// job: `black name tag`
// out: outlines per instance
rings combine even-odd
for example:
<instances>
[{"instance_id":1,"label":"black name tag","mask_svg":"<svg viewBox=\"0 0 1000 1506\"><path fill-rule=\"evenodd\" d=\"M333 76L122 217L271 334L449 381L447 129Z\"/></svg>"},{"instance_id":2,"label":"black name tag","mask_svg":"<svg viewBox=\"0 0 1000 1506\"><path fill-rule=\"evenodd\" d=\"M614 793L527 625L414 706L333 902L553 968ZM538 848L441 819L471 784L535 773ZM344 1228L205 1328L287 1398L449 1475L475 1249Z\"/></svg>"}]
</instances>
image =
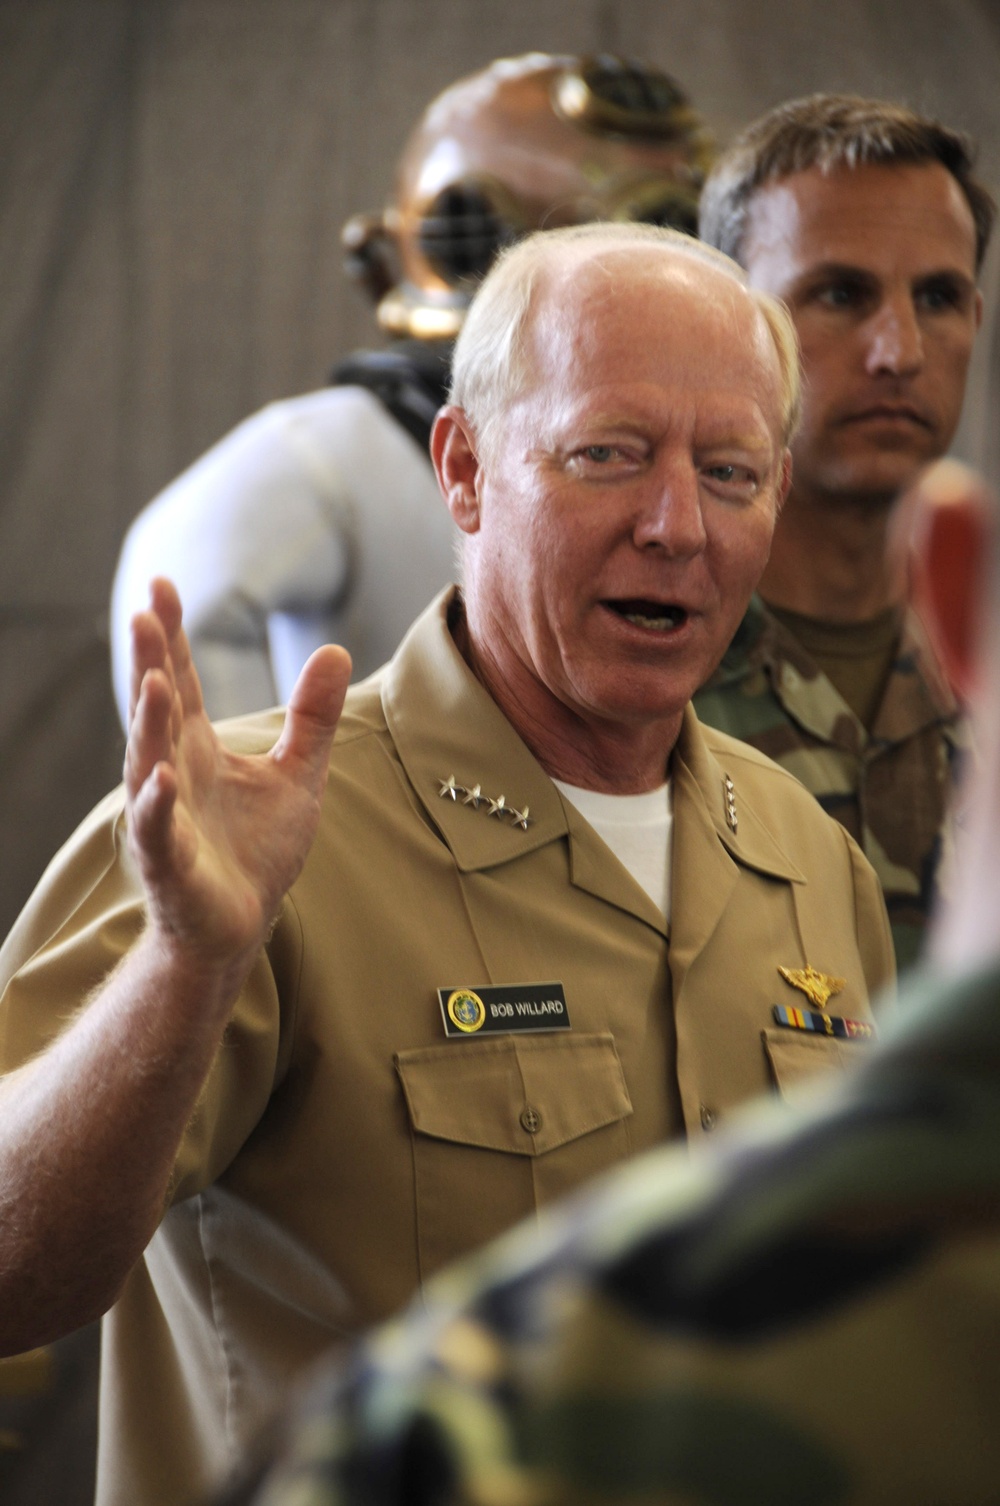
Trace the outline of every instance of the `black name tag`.
<instances>
[{"instance_id":1,"label":"black name tag","mask_svg":"<svg viewBox=\"0 0 1000 1506\"><path fill-rule=\"evenodd\" d=\"M461 986L441 987L438 991L446 1035L457 1038L490 1033L531 1032L571 1029L562 983L544 983L467 987Z\"/></svg>"}]
</instances>

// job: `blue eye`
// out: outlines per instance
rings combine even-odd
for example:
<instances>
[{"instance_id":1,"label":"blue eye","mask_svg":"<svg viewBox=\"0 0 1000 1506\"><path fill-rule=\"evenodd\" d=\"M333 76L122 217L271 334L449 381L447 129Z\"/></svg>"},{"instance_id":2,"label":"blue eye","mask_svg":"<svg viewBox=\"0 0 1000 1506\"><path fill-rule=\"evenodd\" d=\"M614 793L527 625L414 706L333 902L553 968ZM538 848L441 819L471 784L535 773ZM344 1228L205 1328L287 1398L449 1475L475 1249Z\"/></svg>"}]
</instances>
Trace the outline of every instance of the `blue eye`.
<instances>
[{"instance_id":1,"label":"blue eye","mask_svg":"<svg viewBox=\"0 0 1000 1506\"><path fill-rule=\"evenodd\" d=\"M821 290L818 296L820 301L831 307L841 308L849 306L855 299L855 294L853 290L842 284L835 284Z\"/></svg>"},{"instance_id":2,"label":"blue eye","mask_svg":"<svg viewBox=\"0 0 1000 1506\"><path fill-rule=\"evenodd\" d=\"M760 486L760 477L753 469L738 463L721 462L704 466L702 472L704 479L716 487L718 494L732 500L750 499L756 495Z\"/></svg>"},{"instance_id":3,"label":"blue eye","mask_svg":"<svg viewBox=\"0 0 1000 1506\"><path fill-rule=\"evenodd\" d=\"M916 300L919 305L933 312L959 307L962 301L961 292L951 284L942 282L927 285L916 293Z\"/></svg>"},{"instance_id":4,"label":"blue eye","mask_svg":"<svg viewBox=\"0 0 1000 1506\"><path fill-rule=\"evenodd\" d=\"M586 447L584 453L588 459L599 463L603 463L609 461L615 453L610 445L595 444Z\"/></svg>"}]
</instances>

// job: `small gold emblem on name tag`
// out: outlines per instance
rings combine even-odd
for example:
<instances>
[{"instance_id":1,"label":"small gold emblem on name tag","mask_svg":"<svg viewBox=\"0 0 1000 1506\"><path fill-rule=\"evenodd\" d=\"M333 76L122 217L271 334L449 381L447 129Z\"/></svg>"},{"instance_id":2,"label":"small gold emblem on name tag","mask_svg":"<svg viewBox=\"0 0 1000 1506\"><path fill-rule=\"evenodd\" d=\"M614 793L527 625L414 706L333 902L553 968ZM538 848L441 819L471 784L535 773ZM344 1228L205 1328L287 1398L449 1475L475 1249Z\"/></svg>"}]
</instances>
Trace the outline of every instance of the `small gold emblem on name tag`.
<instances>
[{"instance_id":1,"label":"small gold emblem on name tag","mask_svg":"<svg viewBox=\"0 0 1000 1506\"><path fill-rule=\"evenodd\" d=\"M447 1016L457 1028L464 1033L474 1033L482 1027L486 1017L485 1007L479 995L470 989L460 989L452 992L448 998L446 1008Z\"/></svg>"}]
</instances>

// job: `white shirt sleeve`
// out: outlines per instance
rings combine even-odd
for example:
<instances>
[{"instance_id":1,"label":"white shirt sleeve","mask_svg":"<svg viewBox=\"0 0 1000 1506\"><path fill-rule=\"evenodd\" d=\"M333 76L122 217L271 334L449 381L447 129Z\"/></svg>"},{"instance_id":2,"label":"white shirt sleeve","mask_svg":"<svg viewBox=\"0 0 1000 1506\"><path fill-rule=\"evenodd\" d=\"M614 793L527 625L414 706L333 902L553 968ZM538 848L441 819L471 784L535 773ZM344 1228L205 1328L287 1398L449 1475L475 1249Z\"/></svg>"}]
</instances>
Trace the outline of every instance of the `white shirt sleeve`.
<instances>
[{"instance_id":1,"label":"white shirt sleeve","mask_svg":"<svg viewBox=\"0 0 1000 1506\"><path fill-rule=\"evenodd\" d=\"M135 519L124 541L113 587L111 614L112 665L116 698L124 725L127 714L131 615L146 603L150 577L165 574L177 584L209 714L218 719L285 700L307 655L322 642L342 640L355 657L355 677L376 667L391 651L415 614L451 576L451 526L427 459L371 393L357 388L335 387L270 405L241 424L170 485Z\"/></svg>"}]
</instances>

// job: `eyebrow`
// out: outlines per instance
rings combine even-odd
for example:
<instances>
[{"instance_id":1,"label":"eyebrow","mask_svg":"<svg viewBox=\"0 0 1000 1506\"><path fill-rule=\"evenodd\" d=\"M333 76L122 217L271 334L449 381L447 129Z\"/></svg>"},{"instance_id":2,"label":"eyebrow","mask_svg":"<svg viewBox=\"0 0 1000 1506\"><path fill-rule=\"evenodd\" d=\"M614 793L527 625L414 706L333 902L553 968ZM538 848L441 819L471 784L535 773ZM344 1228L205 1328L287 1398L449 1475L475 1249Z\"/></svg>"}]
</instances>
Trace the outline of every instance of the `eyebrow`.
<instances>
[{"instance_id":1,"label":"eyebrow","mask_svg":"<svg viewBox=\"0 0 1000 1506\"><path fill-rule=\"evenodd\" d=\"M799 288L818 281L841 279L854 282L875 284L882 281L881 274L868 268L845 262L830 261L816 264L804 270L794 281L793 286ZM918 285L937 280L946 280L974 291L977 285L975 278L960 268L947 265L921 272L913 281Z\"/></svg>"},{"instance_id":2,"label":"eyebrow","mask_svg":"<svg viewBox=\"0 0 1000 1506\"><path fill-rule=\"evenodd\" d=\"M853 277L877 279L877 274L863 267L849 263L833 261L812 264L800 274L800 280L829 277Z\"/></svg>"}]
</instances>

